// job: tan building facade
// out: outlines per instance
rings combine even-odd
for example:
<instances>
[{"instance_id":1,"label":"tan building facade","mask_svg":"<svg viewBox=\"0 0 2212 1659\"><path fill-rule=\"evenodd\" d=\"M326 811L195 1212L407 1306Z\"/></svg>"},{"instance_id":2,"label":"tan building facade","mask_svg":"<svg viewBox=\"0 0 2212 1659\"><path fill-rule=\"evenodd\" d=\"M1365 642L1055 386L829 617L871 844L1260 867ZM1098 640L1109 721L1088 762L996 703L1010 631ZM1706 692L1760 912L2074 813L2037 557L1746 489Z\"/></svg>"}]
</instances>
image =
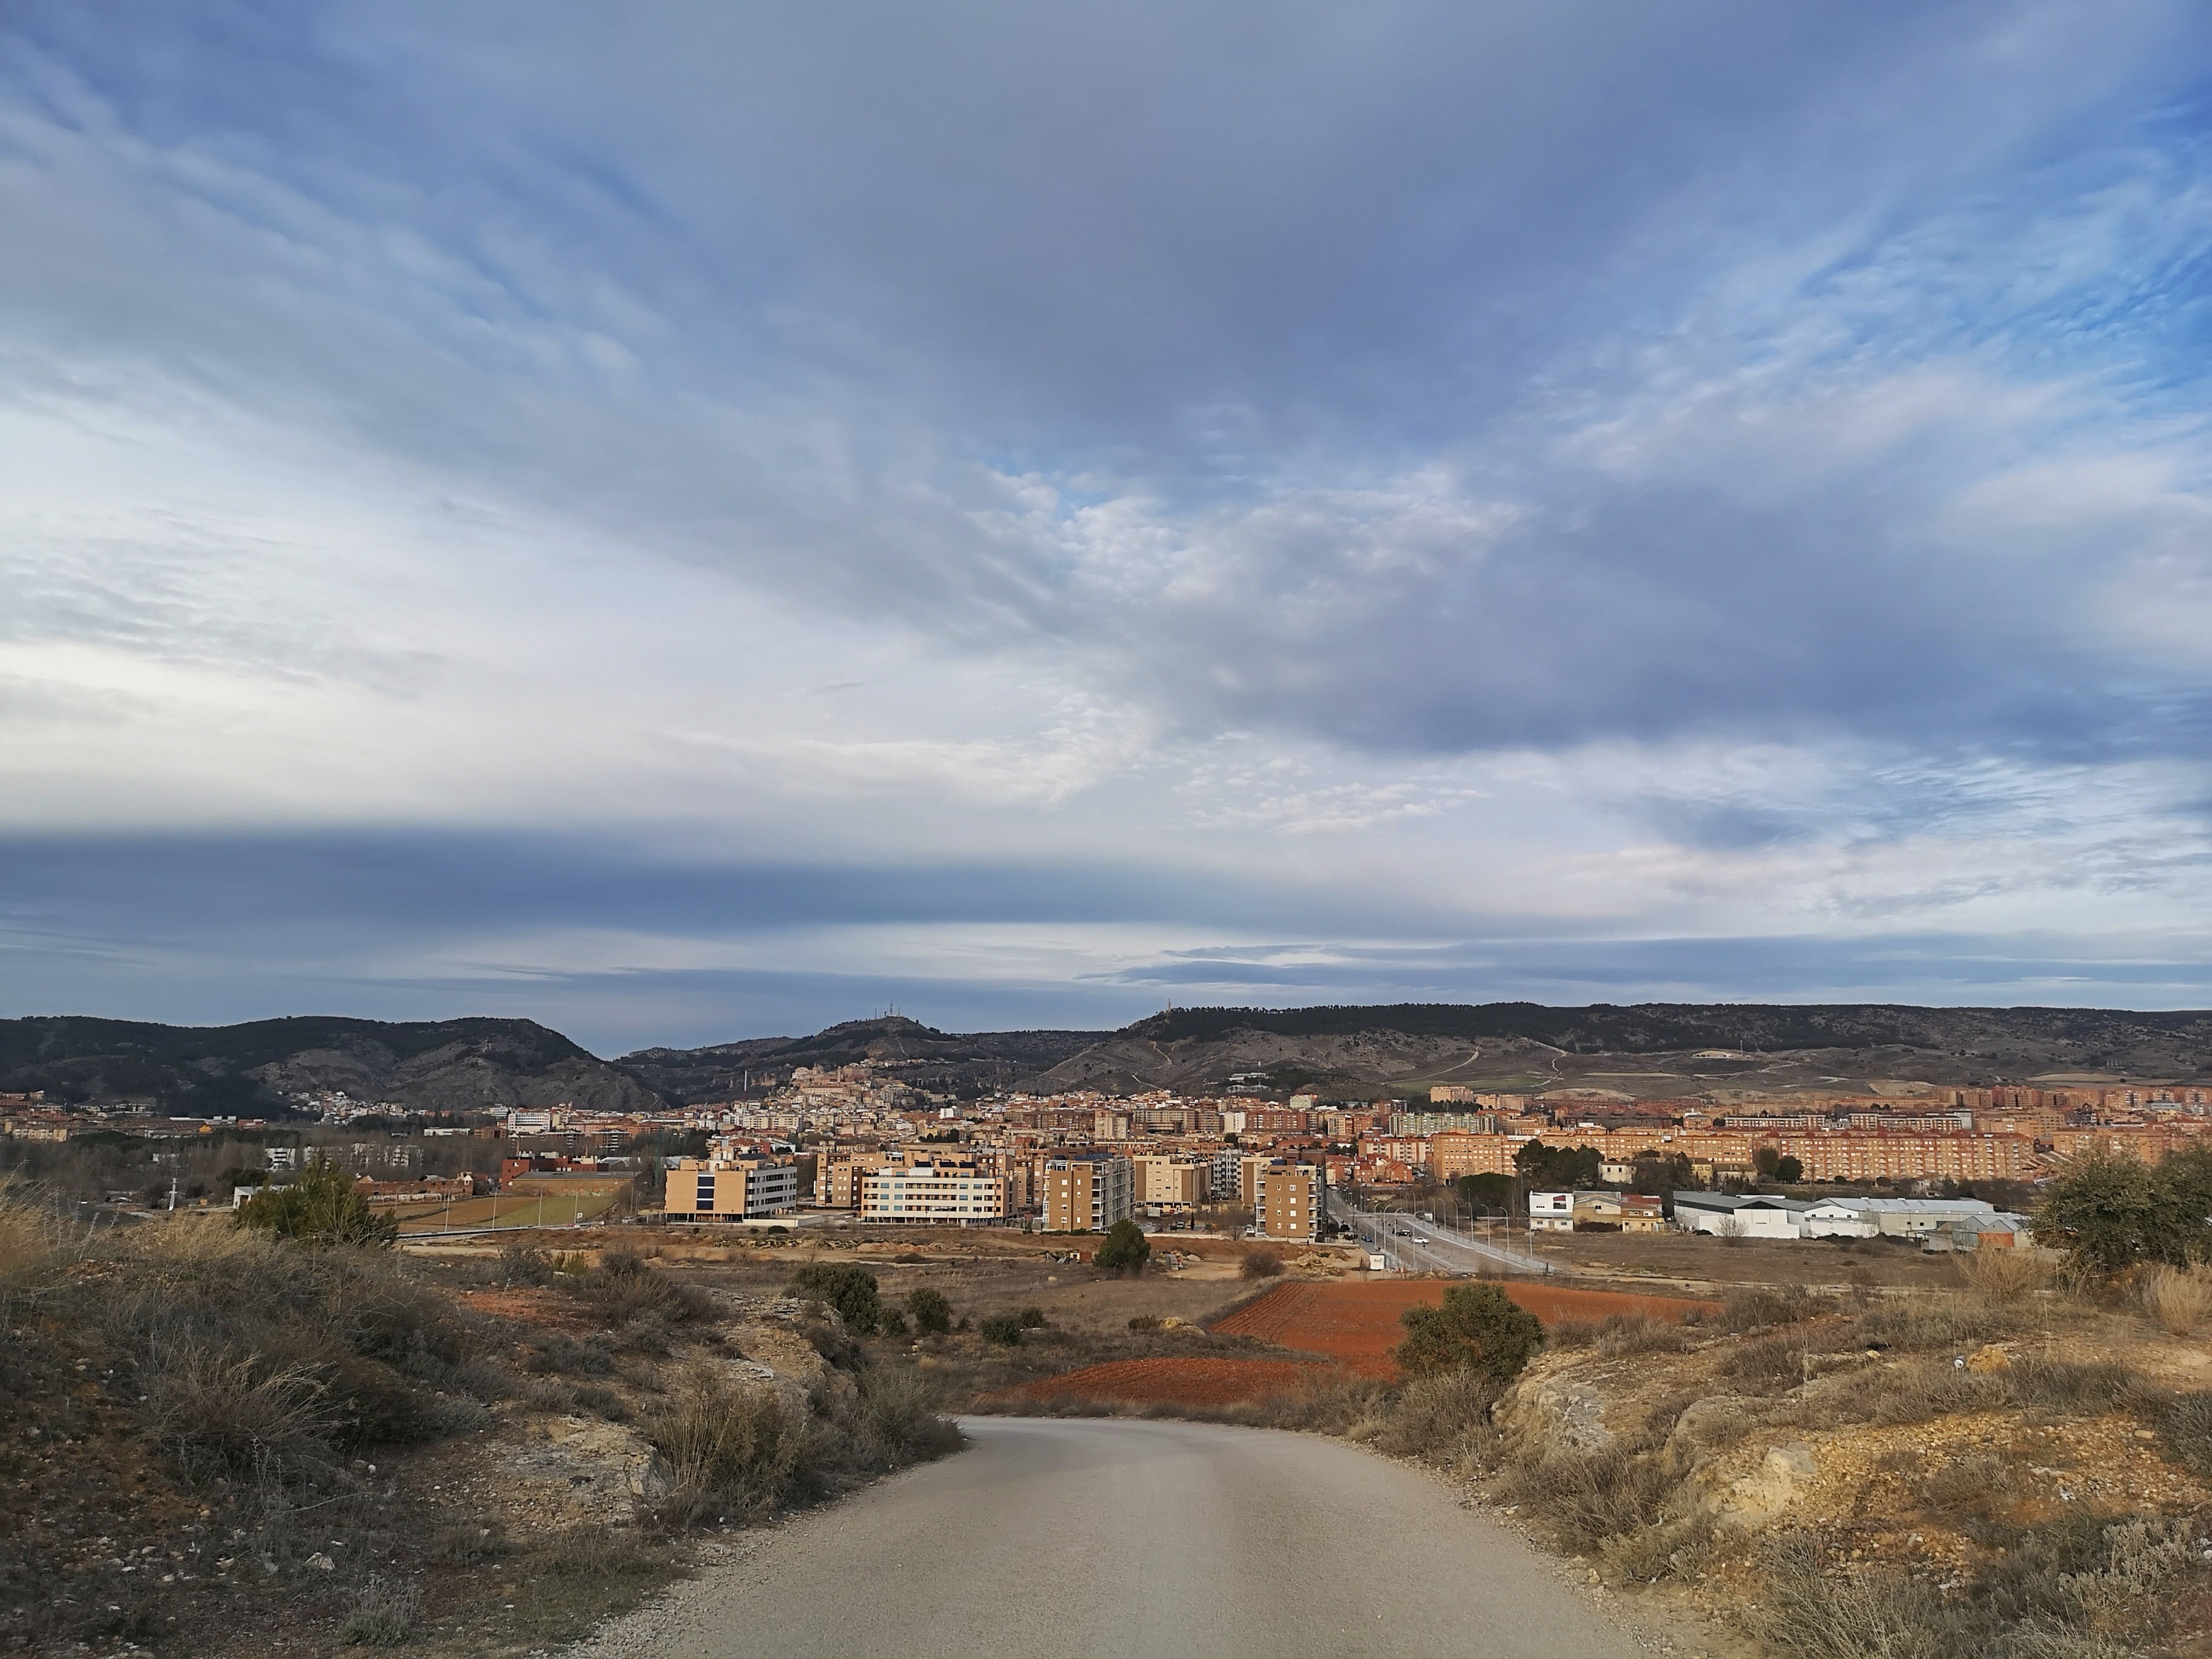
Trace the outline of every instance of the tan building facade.
<instances>
[{"instance_id":1,"label":"tan building facade","mask_svg":"<svg viewBox=\"0 0 2212 1659\"><path fill-rule=\"evenodd\" d=\"M731 1159L673 1158L665 1167L664 1212L671 1221L732 1221L788 1212L799 1205L798 1165L791 1160L742 1158Z\"/></svg>"},{"instance_id":2,"label":"tan building facade","mask_svg":"<svg viewBox=\"0 0 2212 1659\"><path fill-rule=\"evenodd\" d=\"M1186 1155L1139 1155L1132 1158L1137 1205L1182 1211L1192 1209L1206 1200L1209 1189L1209 1166L1206 1161Z\"/></svg>"},{"instance_id":3,"label":"tan building facade","mask_svg":"<svg viewBox=\"0 0 2212 1659\"><path fill-rule=\"evenodd\" d=\"M1048 1232L1104 1231L1120 1220L1130 1218L1134 1209L1134 1173L1129 1158L1106 1153L1073 1153L1048 1159L1044 1176L1043 1224Z\"/></svg>"},{"instance_id":4,"label":"tan building facade","mask_svg":"<svg viewBox=\"0 0 2212 1659\"><path fill-rule=\"evenodd\" d=\"M1259 1170L1256 1176L1255 1223L1262 1237L1284 1241L1310 1242L1318 1238L1322 1218L1322 1170L1315 1165L1274 1163Z\"/></svg>"},{"instance_id":5,"label":"tan building facade","mask_svg":"<svg viewBox=\"0 0 2212 1659\"><path fill-rule=\"evenodd\" d=\"M917 1158L910 1163L875 1171L863 1177L859 1210L862 1223L905 1223L912 1224L1002 1225L1010 1215L1008 1186L1006 1176L969 1160L928 1160Z\"/></svg>"}]
</instances>

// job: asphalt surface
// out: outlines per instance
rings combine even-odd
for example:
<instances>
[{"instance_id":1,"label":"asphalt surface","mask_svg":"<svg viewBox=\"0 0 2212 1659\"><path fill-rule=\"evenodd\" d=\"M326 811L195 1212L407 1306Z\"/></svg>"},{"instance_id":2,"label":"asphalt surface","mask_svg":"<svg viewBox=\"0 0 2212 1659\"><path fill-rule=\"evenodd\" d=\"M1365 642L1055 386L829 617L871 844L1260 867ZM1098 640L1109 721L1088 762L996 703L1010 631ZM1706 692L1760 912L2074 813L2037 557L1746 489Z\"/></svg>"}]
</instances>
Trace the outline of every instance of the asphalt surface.
<instances>
[{"instance_id":1,"label":"asphalt surface","mask_svg":"<svg viewBox=\"0 0 2212 1659\"><path fill-rule=\"evenodd\" d=\"M1417 1474L1338 1442L1287 1433L1175 1422L985 1418L963 1420L972 1447L790 1524L692 1587L635 1650L664 1659L1105 1659L1423 1656L1423 1659L1528 1659L1534 1654L1626 1659L1637 1650L1568 1586L1563 1571Z\"/></svg>"},{"instance_id":2,"label":"asphalt surface","mask_svg":"<svg viewBox=\"0 0 2212 1659\"><path fill-rule=\"evenodd\" d=\"M1524 1252L1500 1248L1443 1224L1425 1222L1395 1212L1375 1213L1354 1210L1331 1194L1327 1200L1331 1218L1352 1224L1371 1248L1386 1249L1413 1270L1464 1274L1506 1270L1547 1275L1556 1273L1556 1264ZM1412 1242L1416 1236L1427 1241L1424 1245Z\"/></svg>"}]
</instances>

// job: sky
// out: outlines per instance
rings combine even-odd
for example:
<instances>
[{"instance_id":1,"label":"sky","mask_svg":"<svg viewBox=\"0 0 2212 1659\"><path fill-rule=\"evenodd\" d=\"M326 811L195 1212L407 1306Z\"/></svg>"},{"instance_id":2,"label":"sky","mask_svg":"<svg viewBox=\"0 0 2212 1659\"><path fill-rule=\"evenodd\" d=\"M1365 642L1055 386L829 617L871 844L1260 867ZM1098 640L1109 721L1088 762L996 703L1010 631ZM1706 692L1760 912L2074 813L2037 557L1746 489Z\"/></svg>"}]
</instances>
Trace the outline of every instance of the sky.
<instances>
[{"instance_id":1,"label":"sky","mask_svg":"<svg viewBox=\"0 0 2212 1659\"><path fill-rule=\"evenodd\" d=\"M0 1010L211 1023L288 1013L538 1018L602 1053L809 1030L891 1007L947 1030L1115 1026L1172 1004L1650 1000L2212 1006L2212 18L2193 3L1312 3L891 6L17 0L0 10Z\"/></svg>"}]
</instances>

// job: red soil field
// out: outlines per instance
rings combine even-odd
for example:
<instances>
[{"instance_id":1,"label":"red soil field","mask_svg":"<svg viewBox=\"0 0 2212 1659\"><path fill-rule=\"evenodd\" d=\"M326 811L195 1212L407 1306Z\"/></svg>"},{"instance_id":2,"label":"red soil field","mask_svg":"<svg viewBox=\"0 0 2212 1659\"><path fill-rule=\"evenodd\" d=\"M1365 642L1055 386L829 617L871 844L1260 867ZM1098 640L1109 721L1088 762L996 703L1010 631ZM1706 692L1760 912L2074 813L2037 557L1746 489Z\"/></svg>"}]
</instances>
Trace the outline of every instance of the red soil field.
<instances>
[{"instance_id":1,"label":"red soil field","mask_svg":"<svg viewBox=\"0 0 2212 1659\"><path fill-rule=\"evenodd\" d=\"M1218 1405L1255 1401L1298 1389L1328 1368L1283 1360L1158 1358L1110 1362L1031 1382L1002 1395L1000 1399L1042 1401L1067 1395L1140 1404Z\"/></svg>"},{"instance_id":2,"label":"red soil field","mask_svg":"<svg viewBox=\"0 0 2212 1659\"><path fill-rule=\"evenodd\" d=\"M1408 1307L1440 1304L1449 1281L1430 1279L1286 1283L1213 1325L1219 1333L1263 1339L1280 1346L1326 1355L1364 1376L1388 1379L1398 1374L1387 1352L1405 1336L1400 1316ZM1501 1285L1510 1298L1548 1324L1577 1320L1597 1321L1615 1314L1677 1322L1693 1310L1717 1313L1719 1304L1692 1299L1576 1288L1539 1282L1504 1281Z\"/></svg>"}]
</instances>

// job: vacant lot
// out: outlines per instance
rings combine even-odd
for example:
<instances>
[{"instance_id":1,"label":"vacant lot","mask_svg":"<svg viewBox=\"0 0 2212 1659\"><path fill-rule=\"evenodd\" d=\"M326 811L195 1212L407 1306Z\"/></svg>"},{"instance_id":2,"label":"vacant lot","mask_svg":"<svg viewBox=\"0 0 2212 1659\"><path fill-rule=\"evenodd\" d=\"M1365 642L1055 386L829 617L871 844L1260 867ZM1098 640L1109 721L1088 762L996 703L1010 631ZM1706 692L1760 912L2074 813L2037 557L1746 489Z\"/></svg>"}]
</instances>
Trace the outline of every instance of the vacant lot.
<instances>
[{"instance_id":1,"label":"vacant lot","mask_svg":"<svg viewBox=\"0 0 2212 1659\"><path fill-rule=\"evenodd\" d=\"M1577 1233L1544 1236L1537 1244L1540 1254L1554 1262L1630 1277L1646 1276L1695 1285L1808 1285L1839 1287L1937 1287L1957 1283L1956 1270L1948 1256L1926 1255L1912 1245L1865 1240L1827 1241L1740 1240L1732 1243L1708 1236L1670 1231L1658 1234Z\"/></svg>"},{"instance_id":2,"label":"vacant lot","mask_svg":"<svg viewBox=\"0 0 2212 1659\"><path fill-rule=\"evenodd\" d=\"M1405 1335L1400 1316L1412 1306L1439 1304L1451 1281L1431 1279L1287 1283L1214 1324L1220 1334L1257 1338L1288 1348L1326 1355L1363 1376L1389 1379L1398 1374L1388 1353ZM1545 1283L1511 1281L1503 1285L1510 1297L1551 1325L1568 1321L1600 1321L1615 1315L1676 1322L1692 1312L1718 1312L1718 1304L1674 1297L1559 1286Z\"/></svg>"},{"instance_id":3,"label":"vacant lot","mask_svg":"<svg viewBox=\"0 0 2212 1659\"><path fill-rule=\"evenodd\" d=\"M603 1183L525 1184L499 1195L452 1202L429 1201L392 1206L404 1233L434 1232L447 1228L563 1226L594 1220L616 1203L629 1183L624 1181Z\"/></svg>"}]
</instances>

